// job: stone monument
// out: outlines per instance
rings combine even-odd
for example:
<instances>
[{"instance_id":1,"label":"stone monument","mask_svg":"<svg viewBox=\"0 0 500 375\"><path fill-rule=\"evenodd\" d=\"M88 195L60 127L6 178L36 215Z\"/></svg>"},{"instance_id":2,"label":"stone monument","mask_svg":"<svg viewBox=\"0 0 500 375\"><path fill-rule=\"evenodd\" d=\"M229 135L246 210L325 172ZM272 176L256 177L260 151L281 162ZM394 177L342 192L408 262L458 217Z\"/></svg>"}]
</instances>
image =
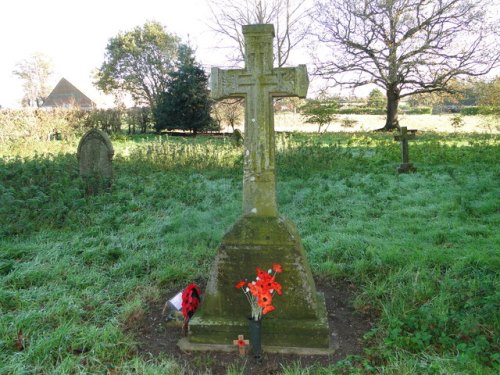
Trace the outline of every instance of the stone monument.
<instances>
[{"instance_id":1,"label":"stone monument","mask_svg":"<svg viewBox=\"0 0 500 375\"><path fill-rule=\"evenodd\" d=\"M114 154L114 150L108 135L103 131L93 128L84 134L79 143L77 151L77 157L79 161L79 165L80 175L84 181L85 185L86 194L96 194L103 190L109 190L113 176L112 161Z\"/></svg>"},{"instance_id":2,"label":"stone monument","mask_svg":"<svg viewBox=\"0 0 500 375\"><path fill-rule=\"evenodd\" d=\"M223 238L219 248L200 308L190 322L187 349L203 348L208 349L231 344L238 335L247 332L250 306L240 291L234 287L235 283L246 278L251 279L256 267L268 269L275 263L282 264L283 270L280 279L284 294L273 299L274 311L263 318L262 326L264 351L274 351L326 353L330 351L330 338L324 296L317 292L310 268L298 233L293 224L279 215L276 197L275 142L273 107L273 97L306 96L308 85L308 77L305 65L289 68L273 68L273 47L274 25L262 24L243 26L245 41L246 60L244 69L223 70L213 67L211 76L212 96L216 99L228 97L245 97L245 118L243 196L243 214Z\"/></svg>"},{"instance_id":3,"label":"stone monument","mask_svg":"<svg viewBox=\"0 0 500 375\"><path fill-rule=\"evenodd\" d=\"M415 172L417 167L414 167L412 163L409 162L409 153L408 140L414 140L415 136L416 130L407 130L407 127L400 127L400 134L394 136L394 140L401 142L401 146L402 162L398 168L398 172L401 173Z\"/></svg>"}]
</instances>

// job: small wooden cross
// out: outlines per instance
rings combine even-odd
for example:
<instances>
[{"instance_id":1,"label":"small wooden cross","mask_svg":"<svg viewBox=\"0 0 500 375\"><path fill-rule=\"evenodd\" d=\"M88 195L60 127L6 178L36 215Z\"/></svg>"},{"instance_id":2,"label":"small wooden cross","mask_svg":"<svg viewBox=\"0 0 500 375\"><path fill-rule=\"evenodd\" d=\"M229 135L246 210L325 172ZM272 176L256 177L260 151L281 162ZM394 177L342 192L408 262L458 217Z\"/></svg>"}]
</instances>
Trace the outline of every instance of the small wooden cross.
<instances>
[{"instance_id":1,"label":"small wooden cross","mask_svg":"<svg viewBox=\"0 0 500 375\"><path fill-rule=\"evenodd\" d=\"M415 139L416 130L407 130L407 127L400 127L400 131L401 131L399 135L394 136L394 140L401 142L402 164L398 168L398 173L404 173L413 172L417 170L409 161L409 154L408 141Z\"/></svg>"},{"instance_id":2,"label":"small wooden cross","mask_svg":"<svg viewBox=\"0 0 500 375\"><path fill-rule=\"evenodd\" d=\"M238 346L240 355L243 356L246 354L246 350L245 347L249 345L249 340L245 340L244 337L244 335L238 335L238 339L237 340L233 340L233 345Z\"/></svg>"}]
</instances>

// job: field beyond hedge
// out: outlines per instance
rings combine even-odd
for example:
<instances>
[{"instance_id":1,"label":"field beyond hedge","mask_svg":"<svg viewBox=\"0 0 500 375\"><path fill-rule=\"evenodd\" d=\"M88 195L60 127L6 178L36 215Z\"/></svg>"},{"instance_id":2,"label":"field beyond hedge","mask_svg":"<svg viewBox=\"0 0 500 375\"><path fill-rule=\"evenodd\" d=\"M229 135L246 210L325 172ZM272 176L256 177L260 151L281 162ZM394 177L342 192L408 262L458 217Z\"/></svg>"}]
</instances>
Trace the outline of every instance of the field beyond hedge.
<instances>
[{"instance_id":1,"label":"field beyond hedge","mask_svg":"<svg viewBox=\"0 0 500 375\"><path fill-rule=\"evenodd\" d=\"M219 241L241 212L242 168L242 149L233 145L229 138L200 136L195 138L114 135L112 141L116 151L114 162L115 180L111 193L85 197L75 153L78 140L48 141L23 140L0 144L0 374L133 374L175 374L187 372L189 367L168 356L148 357L139 355L130 323L146 313L150 303L162 303L167 295L193 281L206 282ZM317 134L282 133L277 135L278 199L280 211L298 226L315 278L335 283L348 281L356 286L355 310L373 315L376 323L363 340L364 354L324 367L283 364L282 374L497 374L500 370L499 322L500 216L500 138L497 134L444 133L420 132L410 146L410 157L418 169L414 174L397 175L396 168L400 162L400 147L391 134L358 132ZM208 361L192 356L197 373L207 373ZM244 374L244 368L230 367L227 374Z\"/></svg>"}]
</instances>

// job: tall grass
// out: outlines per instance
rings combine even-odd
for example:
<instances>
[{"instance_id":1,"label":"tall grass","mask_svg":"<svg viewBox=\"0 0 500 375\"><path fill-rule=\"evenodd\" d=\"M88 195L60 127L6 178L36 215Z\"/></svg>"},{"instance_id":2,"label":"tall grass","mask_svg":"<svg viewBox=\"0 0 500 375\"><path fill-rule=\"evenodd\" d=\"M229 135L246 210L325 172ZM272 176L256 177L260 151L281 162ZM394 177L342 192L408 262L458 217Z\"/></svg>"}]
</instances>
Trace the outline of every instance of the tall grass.
<instances>
[{"instance_id":1,"label":"tall grass","mask_svg":"<svg viewBox=\"0 0 500 375\"><path fill-rule=\"evenodd\" d=\"M113 367L123 373L180 373L185 366L167 357L149 359L138 356L136 342L129 328L145 314L149 302L160 303L168 291L176 290L190 281L206 280L219 240L241 212L242 150L227 140L198 137L194 139L148 137L136 138L114 137L116 155L114 162L115 179L111 193L85 197L74 152L78 141L16 143L0 151L0 374L51 373L102 373ZM345 279L358 286L355 308L376 317L376 324L365 339L366 353L327 368L301 368L297 365L283 366L283 373L492 374L499 369L498 271L499 267L499 140L498 136L466 134L455 135L425 134L410 145L410 158L419 169L416 174L398 175L395 170L400 161L399 145L387 134L316 135L282 134L277 136L278 198L280 211L298 225L315 276L334 282Z\"/></svg>"}]
</instances>

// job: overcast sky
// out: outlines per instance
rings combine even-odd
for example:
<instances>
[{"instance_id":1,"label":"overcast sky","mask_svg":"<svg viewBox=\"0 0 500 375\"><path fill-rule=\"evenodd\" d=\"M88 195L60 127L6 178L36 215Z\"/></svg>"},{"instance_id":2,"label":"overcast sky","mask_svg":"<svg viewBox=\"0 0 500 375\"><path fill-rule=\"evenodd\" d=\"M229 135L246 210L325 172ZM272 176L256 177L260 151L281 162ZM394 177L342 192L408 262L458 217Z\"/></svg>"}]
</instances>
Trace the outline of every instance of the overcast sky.
<instances>
[{"instance_id":1,"label":"overcast sky","mask_svg":"<svg viewBox=\"0 0 500 375\"><path fill-rule=\"evenodd\" d=\"M218 44L206 24L209 13L205 0L86 0L82 1L54 0L5 0L0 4L0 46L1 50L0 65L0 104L4 107L13 107L19 104L23 94L20 80L12 74L16 64L36 52L44 53L53 61L54 71L51 84L55 85L63 76L99 104L104 101L92 84L92 72L103 63L105 50L108 40L122 31L128 31L150 20L158 21L166 27L167 31L177 34L184 41L190 40L192 45L197 49L196 55L199 61L205 65L223 64L225 53L213 47Z\"/></svg>"}]
</instances>

